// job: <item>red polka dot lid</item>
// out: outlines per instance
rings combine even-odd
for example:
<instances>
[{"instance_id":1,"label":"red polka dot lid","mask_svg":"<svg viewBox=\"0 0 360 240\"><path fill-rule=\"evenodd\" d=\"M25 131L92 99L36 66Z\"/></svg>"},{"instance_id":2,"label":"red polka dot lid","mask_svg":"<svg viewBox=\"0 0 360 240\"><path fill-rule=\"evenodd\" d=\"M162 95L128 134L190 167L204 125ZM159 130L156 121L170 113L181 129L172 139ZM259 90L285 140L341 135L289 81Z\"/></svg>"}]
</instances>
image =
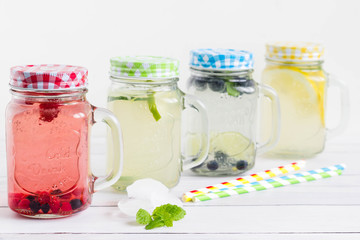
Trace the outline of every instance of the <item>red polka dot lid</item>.
<instances>
[{"instance_id":1,"label":"red polka dot lid","mask_svg":"<svg viewBox=\"0 0 360 240\"><path fill-rule=\"evenodd\" d=\"M87 84L87 80L88 70L83 67L67 65L51 64L43 64L39 65L30 65L16 66L11 68L10 86L16 88L28 89L47 90L64 90L86 88Z\"/></svg>"}]
</instances>

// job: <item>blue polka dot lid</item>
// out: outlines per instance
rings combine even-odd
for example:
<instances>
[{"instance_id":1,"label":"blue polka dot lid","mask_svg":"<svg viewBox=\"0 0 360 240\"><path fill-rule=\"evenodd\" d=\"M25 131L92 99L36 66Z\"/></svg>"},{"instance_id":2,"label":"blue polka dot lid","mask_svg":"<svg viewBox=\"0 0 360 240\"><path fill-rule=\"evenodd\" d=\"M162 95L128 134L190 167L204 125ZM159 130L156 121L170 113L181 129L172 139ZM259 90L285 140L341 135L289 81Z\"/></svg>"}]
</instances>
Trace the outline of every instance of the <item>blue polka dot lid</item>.
<instances>
[{"instance_id":1,"label":"blue polka dot lid","mask_svg":"<svg viewBox=\"0 0 360 240\"><path fill-rule=\"evenodd\" d=\"M201 69L227 70L244 70L253 69L254 62L252 53L247 51L230 49L195 49L190 52L191 59L190 60L190 66L194 68Z\"/></svg>"}]
</instances>

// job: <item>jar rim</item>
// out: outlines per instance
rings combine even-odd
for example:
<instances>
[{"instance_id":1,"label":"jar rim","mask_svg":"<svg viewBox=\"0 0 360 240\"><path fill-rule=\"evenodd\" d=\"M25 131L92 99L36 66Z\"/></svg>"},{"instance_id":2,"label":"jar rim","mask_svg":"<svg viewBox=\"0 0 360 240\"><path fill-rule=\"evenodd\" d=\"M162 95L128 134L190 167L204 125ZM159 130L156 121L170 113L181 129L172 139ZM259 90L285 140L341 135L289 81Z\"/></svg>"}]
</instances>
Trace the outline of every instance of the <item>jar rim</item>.
<instances>
[{"instance_id":1,"label":"jar rim","mask_svg":"<svg viewBox=\"0 0 360 240\"><path fill-rule=\"evenodd\" d=\"M26 95L26 97L43 98L61 98L82 95L86 94L89 90L86 88L69 89L67 90L63 89L55 91L54 90L32 89L16 88L18 87L11 86L10 91L11 95L22 96Z\"/></svg>"},{"instance_id":2,"label":"jar rim","mask_svg":"<svg viewBox=\"0 0 360 240\"><path fill-rule=\"evenodd\" d=\"M267 56L265 56L265 58L266 62L270 62L270 63L286 65L293 66L311 66L320 65L324 63L324 60L320 59L316 60L297 60L285 59L271 58Z\"/></svg>"},{"instance_id":3,"label":"jar rim","mask_svg":"<svg viewBox=\"0 0 360 240\"><path fill-rule=\"evenodd\" d=\"M162 77L157 78L151 77L138 77L126 76L128 77L122 76L115 76L110 74L110 78L109 76L110 81L115 82L133 83L136 84L148 84L150 85L155 84L153 85L160 84L165 84L179 81L179 77L170 77L166 78Z\"/></svg>"},{"instance_id":4,"label":"jar rim","mask_svg":"<svg viewBox=\"0 0 360 240\"><path fill-rule=\"evenodd\" d=\"M217 69L207 69L190 66L190 71L197 73L204 73L209 75L218 76L232 76L243 75L251 73L255 70L253 69L225 69L221 70Z\"/></svg>"}]
</instances>

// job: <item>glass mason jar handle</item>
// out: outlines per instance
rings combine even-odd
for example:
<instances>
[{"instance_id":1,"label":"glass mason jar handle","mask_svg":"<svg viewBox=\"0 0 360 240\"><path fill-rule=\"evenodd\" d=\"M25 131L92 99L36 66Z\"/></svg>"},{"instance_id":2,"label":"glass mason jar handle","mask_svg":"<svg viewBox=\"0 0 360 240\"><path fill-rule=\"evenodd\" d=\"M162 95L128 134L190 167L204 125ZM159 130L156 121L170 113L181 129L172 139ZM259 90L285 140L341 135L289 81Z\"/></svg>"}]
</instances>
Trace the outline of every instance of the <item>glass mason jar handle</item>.
<instances>
[{"instance_id":1,"label":"glass mason jar handle","mask_svg":"<svg viewBox=\"0 0 360 240\"><path fill-rule=\"evenodd\" d=\"M201 123L201 136L201 144L199 152L196 159L187 160L183 155L183 160L182 171L187 170L197 166L203 163L207 157L209 149L209 129L208 118L206 108L201 101L200 101L195 97L191 95L186 95L182 97L184 98L184 104L185 108L192 108L200 114L201 118L200 117Z\"/></svg>"},{"instance_id":2,"label":"glass mason jar handle","mask_svg":"<svg viewBox=\"0 0 360 240\"><path fill-rule=\"evenodd\" d=\"M103 122L109 126L111 130L113 149L114 153L113 154L112 164L112 168L108 175L103 177L96 177L95 175L94 192L106 188L112 185L117 182L121 175L123 167L123 150L122 133L119 122L115 116L112 112L108 110L103 108L99 108L92 106L92 113L93 111L92 120L93 124L99 122Z\"/></svg>"},{"instance_id":3,"label":"glass mason jar handle","mask_svg":"<svg viewBox=\"0 0 360 240\"><path fill-rule=\"evenodd\" d=\"M347 87L346 84L339 80L334 76L330 74L329 76L328 74L329 84L330 86L334 86L340 90L341 112L341 117L337 126L331 129L327 129L328 131L328 137L331 138L340 134L343 132L348 124L350 112L349 109L350 102L349 104L349 92Z\"/></svg>"},{"instance_id":4,"label":"glass mason jar handle","mask_svg":"<svg viewBox=\"0 0 360 240\"><path fill-rule=\"evenodd\" d=\"M267 152L277 144L280 136L281 122L280 102L278 96L273 88L270 87L265 85L259 84L258 86L265 97L269 98L271 102L272 114L272 130L268 140L264 143L262 144L258 144L258 148L257 150L258 154L261 154Z\"/></svg>"}]
</instances>

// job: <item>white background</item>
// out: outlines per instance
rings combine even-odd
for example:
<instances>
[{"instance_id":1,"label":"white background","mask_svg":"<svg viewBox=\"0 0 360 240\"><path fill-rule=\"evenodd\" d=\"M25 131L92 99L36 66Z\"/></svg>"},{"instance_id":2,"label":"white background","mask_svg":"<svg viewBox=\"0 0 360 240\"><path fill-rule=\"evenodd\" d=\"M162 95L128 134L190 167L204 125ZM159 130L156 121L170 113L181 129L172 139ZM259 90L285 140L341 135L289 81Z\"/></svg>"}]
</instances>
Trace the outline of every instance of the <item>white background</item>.
<instances>
[{"instance_id":1,"label":"white background","mask_svg":"<svg viewBox=\"0 0 360 240\"><path fill-rule=\"evenodd\" d=\"M359 61L360 49L360 1L354 0L180 0L126 0L0 0L0 233L0 238L11 236L21 239L73 239L77 238L88 239L215 239L222 237L233 239L359 239L359 194L360 92ZM200 207L188 203L185 207L188 212L186 220L175 223L173 228L158 229L150 232L133 223L135 219L123 218L115 205L122 196L105 190L95 194L91 208L76 216L55 221L43 221L39 224L24 218L17 218L6 206L6 167L4 139L4 117L5 107L10 98L8 90L9 68L14 65L52 63L80 65L88 68L90 85L88 98L94 105L105 106L108 85L109 58L118 55L154 55L167 56L179 59L181 63L181 78L179 84L183 90L189 74L188 65L189 50L196 48L232 48L250 50L255 54L255 79L259 81L261 72L264 67L264 43L273 40L297 40L322 42L325 47L325 70L335 74L350 87L351 119L346 133L328 142L326 150L308 163L308 169L344 162L349 166L343 177L266 191L205 203ZM174 190L177 197L185 191L225 181L225 176L221 181L184 174L178 186ZM330 95L328 122L334 124L338 116L338 98ZM253 172L281 165L278 160L263 161L258 159ZM95 138L93 142L96 146L94 157L101 160L106 145Z\"/></svg>"},{"instance_id":2,"label":"white background","mask_svg":"<svg viewBox=\"0 0 360 240\"><path fill-rule=\"evenodd\" d=\"M167 56L179 59L181 76L179 84L184 91L189 74L188 67L189 50L196 48L231 48L249 50L255 54L255 78L258 82L264 65L264 44L271 40L284 40L313 41L323 43L325 47L325 69L329 72L334 73L350 87L351 109L351 122L345 134L360 134L359 92L360 88L359 70L360 40L359 28L360 20L360 1L352 0L254 0L250 1L240 0L184 0L180 1L164 0L146 0L126 1L104 0L100 1L88 0L64 0L60 1L38 0L0 0L0 111L4 113L5 107L10 98L8 90L9 68L14 65L52 63L70 64L84 66L89 69L89 90L88 97L92 104L105 107L108 84L109 57L121 55L152 55ZM329 96L328 118L330 123L335 122L338 116L337 105L337 96ZM4 114L0 115L0 126L4 126ZM4 131L0 129L0 138L4 139Z\"/></svg>"}]
</instances>

